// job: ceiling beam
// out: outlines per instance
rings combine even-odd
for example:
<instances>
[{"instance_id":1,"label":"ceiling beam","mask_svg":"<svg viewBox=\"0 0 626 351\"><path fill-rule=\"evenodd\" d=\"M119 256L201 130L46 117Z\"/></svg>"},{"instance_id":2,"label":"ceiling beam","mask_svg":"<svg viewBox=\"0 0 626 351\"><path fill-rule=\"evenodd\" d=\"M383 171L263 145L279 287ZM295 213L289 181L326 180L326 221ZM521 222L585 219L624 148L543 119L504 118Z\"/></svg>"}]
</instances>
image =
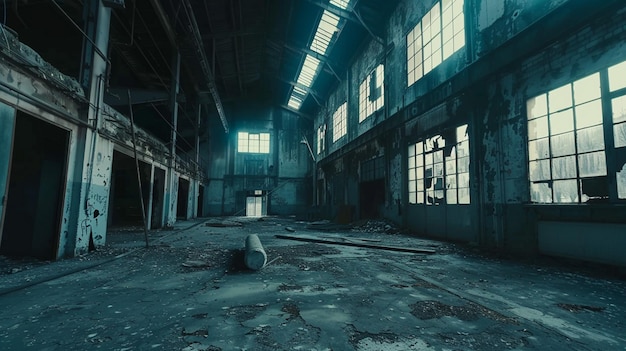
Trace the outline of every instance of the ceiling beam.
<instances>
[{"instance_id":1,"label":"ceiling beam","mask_svg":"<svg viewBox=\"0 0 626 351\"><path fill-rule=\"evenodd\" d=\"M329 71L330 75L331 73L340 83L341 81L340 77L336 73L332 66L328 57L308 48L299 48L292 46L288 44L282 44L287 49L297 53L302 53L307 54L317 59L321 62L328 66Z\"/></svg>"},{"instance_id":2,"label":"ceiling beam","mask_svg":"<svg viewBox=\"0 0 626 351\"><path fill-rule=\"evenodd\" d=\"M235 55L235 61L237 72L238 84L240 93L244 94L243 93L242 75L241 68L239 50L239 37L235 36L232 39ZM233 31L238 29L235 13L235 1L231 1L230 6L230 11L232 26ZM241 4L239 4L239 18L241 21Z\"/></svg>"},{"instance_id":3,"label":"ceiling beam","mask_svg":"<svg viewBox=\"0 0 626 351\"><path fill-rule=\"evenodd\" d=\"M193 9L189 0L184 0L184 5L190 24L193 37L193 41L196 47L199 58L201 68L205 77L207 85L214 101L215 107L216 108L224 129L227 134L229 131L228 123L212 72L209 67L209 64L203 44L198 25L196 21Z\"/></svg>"},{"instance_id":4,"label":"ceiling beam","mask_svg":"<svg viewBox=\"0 0 626 351\"><path fill-rule=\"evenodd\" d=\"M345 10L329 4L327 1L313 0L306 0L306 1L323 9L337 16L353 22L358 24L362 24L359 20L351 11Z\"/></svg>"},{"instance_id":5,"label":"ceiling beam","mask_svg":"<svg viewBox=\"0 0 626 351\"><path fill-rule=\"evenodd\" d=\"M320 95L316 91L309 87L300 83L282 78L277 78L280 80L294 87L298 87L306 91L308 95L310 95L316 101L319 106L323 106L322 105L320 101Z\"/></svg>"},{"instance_id":6,"label":"ceiling beam","mask_svg":"<svg viewBox=\"0 0 626 351\"><path fill-rule=\"evenodd\" d=\"M354 4L351 11L341 9L341 8L331 5L327 2L323 2L319 0L305 0L335 15L345 19L356 23L362 26L369 34L373 39L379 43L384 46L384 41L372 31L369 27L363 20L361 16L356 10Z\"/></svg>"}]
</instances>

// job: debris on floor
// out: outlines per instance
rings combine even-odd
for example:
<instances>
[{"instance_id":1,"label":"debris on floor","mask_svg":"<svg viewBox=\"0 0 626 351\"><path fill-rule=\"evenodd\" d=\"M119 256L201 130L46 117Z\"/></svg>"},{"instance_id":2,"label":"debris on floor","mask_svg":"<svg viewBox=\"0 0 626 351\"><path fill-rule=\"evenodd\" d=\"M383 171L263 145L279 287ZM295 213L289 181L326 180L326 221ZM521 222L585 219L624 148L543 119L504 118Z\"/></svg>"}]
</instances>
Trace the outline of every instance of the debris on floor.
<instances>
[{"instance_id":1,"label":"debris on floor","mask_svg":"<svg viewBox=\"0 0 626 351\"><path fill-rule=\"evenodd\" d=\"M413 253L428 254L433 254L437 251L430 249L419 249L415 248L381 245L370 244L365 242L349 241L345 240L336 240L322 239L307 237L300 237L284 235L275 235L276 238L283 239L300 241L316 243L327 244L350 246L377 249L393 251Z\"/></svg>"},{"instance_id":2,"label":"debris on floor","mask_svg":"<svg viewBox=\"0 0 626 351\"><path fill-rule=\"evenodd\" d=\"M214 227L242 227L243 223L235 221L229 220L223 220L211 219L205 223L205 226Z\"/></svg>"},{"instance_id":3,"label":"debris on floor","mask_svg":"<svg viewBox=\"0 0 626 351\"><path fill-rule=\"evenodd\" d=\"M368 233L381 233L394 234L399 232L399 230L395 224L389 221L381 220L367 220L365 221L360 221L353 223L351 231L355 232Z\"/></svg>"},{"instance_id":4,"label":"debris on floor","mask_svg":"<svg viewBox=\"0 0 626 351\"><path fill-rule=\"evenodd\" d=\"M194 260L190 260L183 263L182 262L182 266L190 268L197 268L208 267L209 265L208 263L204 261Z\"/></svg>"}]
</instances>

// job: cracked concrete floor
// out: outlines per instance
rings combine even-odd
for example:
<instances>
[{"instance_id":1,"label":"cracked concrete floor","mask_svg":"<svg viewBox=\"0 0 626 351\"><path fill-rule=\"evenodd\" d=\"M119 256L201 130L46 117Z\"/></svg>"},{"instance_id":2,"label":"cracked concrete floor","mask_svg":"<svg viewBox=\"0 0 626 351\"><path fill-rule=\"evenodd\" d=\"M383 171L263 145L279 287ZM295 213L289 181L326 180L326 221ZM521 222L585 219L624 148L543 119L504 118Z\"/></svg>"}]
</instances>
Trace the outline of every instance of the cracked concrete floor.
<instances>
[{"instance_id":1,"label":"cracked concrete floor","mask_svg":"<svg viewBox=\"0 0 626 351\"><path fill-rule=\"evenodd\" d=\"M398 234L310 230L306 223L284 218L269 217L261 220L229 218L242 226L207 226L201 221L179 222L177 230L151 233L151 247L143 249L143 233L129 231L110 234L107 247L83 257L42 264L0 264L0 350L11 350L336 350L626 350L626 281L599 268L566 265L562 262L544 259L524 262L479 254L471 248ZM435 249L435 254L418 254L276 239L274 234L356 240L363 238L394 246ZM244 269L242 250L246 235L257 233L267 252L269 264L257 272Z\"/></svg>"}]
</instances>

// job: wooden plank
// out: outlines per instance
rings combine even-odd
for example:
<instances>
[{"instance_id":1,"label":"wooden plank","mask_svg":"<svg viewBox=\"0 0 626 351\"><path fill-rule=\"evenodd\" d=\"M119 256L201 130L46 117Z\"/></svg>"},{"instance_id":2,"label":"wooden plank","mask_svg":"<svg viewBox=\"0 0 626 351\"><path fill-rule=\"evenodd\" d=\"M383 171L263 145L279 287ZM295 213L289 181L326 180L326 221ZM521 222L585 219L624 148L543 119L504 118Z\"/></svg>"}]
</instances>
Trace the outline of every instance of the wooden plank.
<instances>
[{"instance_id":1,"label":"wooden plank","mask_svg":"<svg viewBox=\"0 0 626 351\"><path fill-rule=\"evenodd\" d=\"M325 244L338 245L368 248L402 252L421 254L435 254L437 251L430 249L421 249L401 247L395 246L379 245L364 243L359 243L351 241L341 241L325 239L321 239L308 237L301 237L285 235L275 235L276 238L282 239L299 241L316 243Z\"/></svg>"}]
</instances>

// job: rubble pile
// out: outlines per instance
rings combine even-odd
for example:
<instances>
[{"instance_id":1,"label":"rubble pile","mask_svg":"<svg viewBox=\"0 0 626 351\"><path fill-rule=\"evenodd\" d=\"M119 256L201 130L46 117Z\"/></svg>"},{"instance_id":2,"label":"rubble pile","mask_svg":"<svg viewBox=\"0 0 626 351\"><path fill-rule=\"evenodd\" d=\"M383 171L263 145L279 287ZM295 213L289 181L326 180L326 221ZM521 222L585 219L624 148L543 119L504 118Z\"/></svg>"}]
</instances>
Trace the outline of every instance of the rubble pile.
<instances>
[{"instance_id":1,"label":"rubble pile","mask_svg":"<svg viewBox=\"0 0 626 351\"><path fill-rule=\"evenodd\" d=\"M351 230L352 232L367 233L379 233L394 234L399 232L399 230L393 223L382 220L368 220L361 223L357 223L353 226Z\"/></svg>"}]
</instances>

